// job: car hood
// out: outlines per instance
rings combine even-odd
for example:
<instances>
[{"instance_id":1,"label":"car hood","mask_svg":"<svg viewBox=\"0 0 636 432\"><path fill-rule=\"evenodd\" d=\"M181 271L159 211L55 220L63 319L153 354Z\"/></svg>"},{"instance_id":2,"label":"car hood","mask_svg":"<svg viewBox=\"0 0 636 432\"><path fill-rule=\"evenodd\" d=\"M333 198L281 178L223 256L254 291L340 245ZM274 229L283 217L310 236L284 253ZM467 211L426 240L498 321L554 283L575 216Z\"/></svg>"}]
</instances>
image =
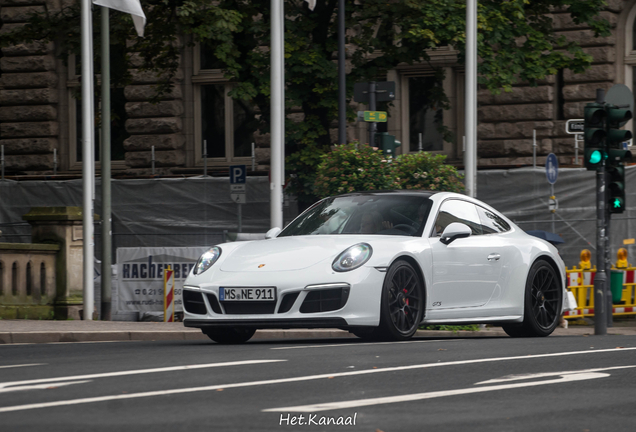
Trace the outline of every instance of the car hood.
<instances>
[{"instance_id":1,"label":"car hood","mask_svg":"<svg viewBox=\"0 0 636 432\"><path fill-rule=\"evenodd\" d=\"M224 272L268 272L301 270L312 266L324 260L332 261L336 256L347 248L365 240L357 236L299 236L297 237L285 237L266 240L246 242L230 251L221 264L220 270Z\"/></svg>"}]
</instances>

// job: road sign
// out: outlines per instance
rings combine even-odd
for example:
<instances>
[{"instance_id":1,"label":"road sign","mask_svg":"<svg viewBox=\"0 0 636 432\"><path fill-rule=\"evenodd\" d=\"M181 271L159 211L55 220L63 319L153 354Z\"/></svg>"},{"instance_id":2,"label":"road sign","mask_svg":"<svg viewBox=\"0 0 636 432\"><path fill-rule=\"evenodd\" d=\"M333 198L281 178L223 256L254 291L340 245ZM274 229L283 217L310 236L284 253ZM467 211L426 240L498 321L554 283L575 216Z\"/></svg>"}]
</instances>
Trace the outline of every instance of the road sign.
<instances>
[{"instance_id":1,"label":"road sign","mask_svg":"<svg viewBox=\"0 0 636 432\"><path fill-rule=\"evenodd\" d=\"M246 202L246 194L244 193L231 193L231 198L233 202L240 204L245 204Z\"/></svg>"},{"instance_id":2,"label":"road sign","mask_svg":"<svg viewBox=\"0 0 636 432\"><path fill-rule=\"evenodd\" d=\"M555 213L558 208L558 201L555 196L550 196L548 201L549 209L552 213Z\"/></svg>"},{"instance_id":3,"label":"road sign","mask_svg":"<svg viewBox=\"0 0 636 432\"><path fill-rule=\"evenodd\" d=\"M550 184L555 184L557 180L558 174L558 161L556 155L552 153L547 156L545 168L546 168L546 175L547 179Z\"/></svg>"},{"instance_id":4,"label":"road sign","mask_svg":"<svg viewBox=\"0 0 636 432\"><path fill-rule=\"evenodd\" d=\"M364 121L371 122L387 122L387 112L381 111L364 111Z\"/></svg>"},{"instance_id":5,"label":"road sign","mask_svg":"<svg viewBox=\"0 0 636 432\"><path fill-rule=\"evenodd\" d=\"M229 168L230 180L230 184L246 184L246 165L236 165L234 166L230 166Z\"/></svg>"},{"instance_id":6,"label":"road sign","mask_svg":"<svg viewBox=\"0 0 636 432\"><path fill-rule=\"evenodd\" d=\"M242 204L246 204L246 169L245 165L236 165L229 167L230 181L230 193L232 201L236 203Z\"/></svg>"},{"instance_id":7,"label":"road sign","mask_svg":"<svg viewBox=\"0 0 636 432\"><path fill-rule=\"evenodd\" d=\"M583 134L584 132L584 119L571 119L566 121L566 133L571 134Z\"/></svg>"},{"instance_id":8,"label":"road sign","mask_svg":"<svg viewBox=\"0 0 636 432\"><path fill-rule=\"evenodd\" d=\"M395 100L395 82L391 81L385 82L376 82L375 85L376 102L389 101ZM367 82L354 83L354 102L369 104L369 83Z\"/></svg>"}]
</instances>

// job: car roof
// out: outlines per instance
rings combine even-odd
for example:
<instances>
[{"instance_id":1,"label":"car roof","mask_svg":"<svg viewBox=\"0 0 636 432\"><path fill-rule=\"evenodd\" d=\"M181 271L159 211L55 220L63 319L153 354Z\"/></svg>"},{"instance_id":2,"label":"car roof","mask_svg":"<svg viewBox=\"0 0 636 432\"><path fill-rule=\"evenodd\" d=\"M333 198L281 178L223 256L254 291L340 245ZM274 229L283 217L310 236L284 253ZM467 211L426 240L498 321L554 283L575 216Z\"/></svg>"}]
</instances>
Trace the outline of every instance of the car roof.
<instances>
[{"instance_id":1,"label":"car roof","mask_svg":"<svg viewBox=\"0 0 636 432\"><path fill-rule=\"evenodd\" d=\"M370 191L352 192L344 194L336 195L336 197L358 196L363 195L395 195L412 196L416 196L428 198L437 193L439 191L417 190L380 190L378 191Z\"/></svg>"}]
</instances>

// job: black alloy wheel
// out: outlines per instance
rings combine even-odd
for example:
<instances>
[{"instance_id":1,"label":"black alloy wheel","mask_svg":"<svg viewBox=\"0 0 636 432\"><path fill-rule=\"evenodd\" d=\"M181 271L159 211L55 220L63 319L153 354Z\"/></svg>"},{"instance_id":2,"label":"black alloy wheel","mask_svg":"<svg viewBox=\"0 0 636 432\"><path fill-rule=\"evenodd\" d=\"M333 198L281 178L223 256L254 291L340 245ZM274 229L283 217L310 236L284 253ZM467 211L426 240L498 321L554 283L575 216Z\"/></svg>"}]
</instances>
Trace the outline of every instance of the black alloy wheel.
<instances>
[{"instance_id":1,"label":"black alloy wheel","mask_svg":"<svg viewBox=\"0 0 636 432\"><path fill-rule=\"evenodd\" d=\"M507 334L513 337L544 337L550 335L558 325L562 304L562 288L560 278L552 266L545 261L539 260L531 267L526 284L524 303L524 322L516 325L511 324L502 326Z\"/></svg>"},{"instance_id":2,"label":"black alloy wheel","mask_svg":"<svg viewBox=\"0 0 636 432\"><path fill-rule=\"evenodd\" d=\"M423 316L424 306L424 293L422 281L412 265L403 260L398 260L388 270L383 286L381 308L380 332L383 338L394 340L406 340L411 338L417 330Z\"/></svg>"},{"instance_id":3,"label":"black alloy wheel","mask_svg":"<svg viewBox=\"0 0 636 432\"><path fill-rule=\"evenodd\" d=\"M203 328L202 332L212 340L220 344L241 344L247 342L255 333L256 329L252 328L246 328L240 327L236 328L228 327L211 327L207 328Z\"/></svg>"}]
</instances>

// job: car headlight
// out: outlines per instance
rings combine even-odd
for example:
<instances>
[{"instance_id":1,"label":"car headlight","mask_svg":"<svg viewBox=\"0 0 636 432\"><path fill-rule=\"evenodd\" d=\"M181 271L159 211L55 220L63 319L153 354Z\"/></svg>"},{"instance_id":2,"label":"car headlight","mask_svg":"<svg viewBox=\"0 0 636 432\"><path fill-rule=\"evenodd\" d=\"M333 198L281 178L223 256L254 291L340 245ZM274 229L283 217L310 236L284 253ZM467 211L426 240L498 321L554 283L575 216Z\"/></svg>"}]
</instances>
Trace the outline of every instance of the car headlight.
<instances>
[{"instance_id":1,"label":"car headlight","mask_svg":"<svg viewBox=\"0 0 636 432\"><path fill-rule=\"evenodd\" d=\"M341 253L332 263L332 269L338 272L344 272L356 269L366 263L372 255L373 250L369 244L364 243L360 243L350 247Z\"/></svg>"},{"instance_id":2,"label":"car headlight","mask_svg":"<svg viewBox=\"0 0 636 432\"><path fill-rule=\"evenodd\" d=\"M201 255L194 269L194 274L200 274L204 272L208 269L217 261L221 254L222 250L217 246L211 248L207 251Z\"/></svg>"}]
</instances>

